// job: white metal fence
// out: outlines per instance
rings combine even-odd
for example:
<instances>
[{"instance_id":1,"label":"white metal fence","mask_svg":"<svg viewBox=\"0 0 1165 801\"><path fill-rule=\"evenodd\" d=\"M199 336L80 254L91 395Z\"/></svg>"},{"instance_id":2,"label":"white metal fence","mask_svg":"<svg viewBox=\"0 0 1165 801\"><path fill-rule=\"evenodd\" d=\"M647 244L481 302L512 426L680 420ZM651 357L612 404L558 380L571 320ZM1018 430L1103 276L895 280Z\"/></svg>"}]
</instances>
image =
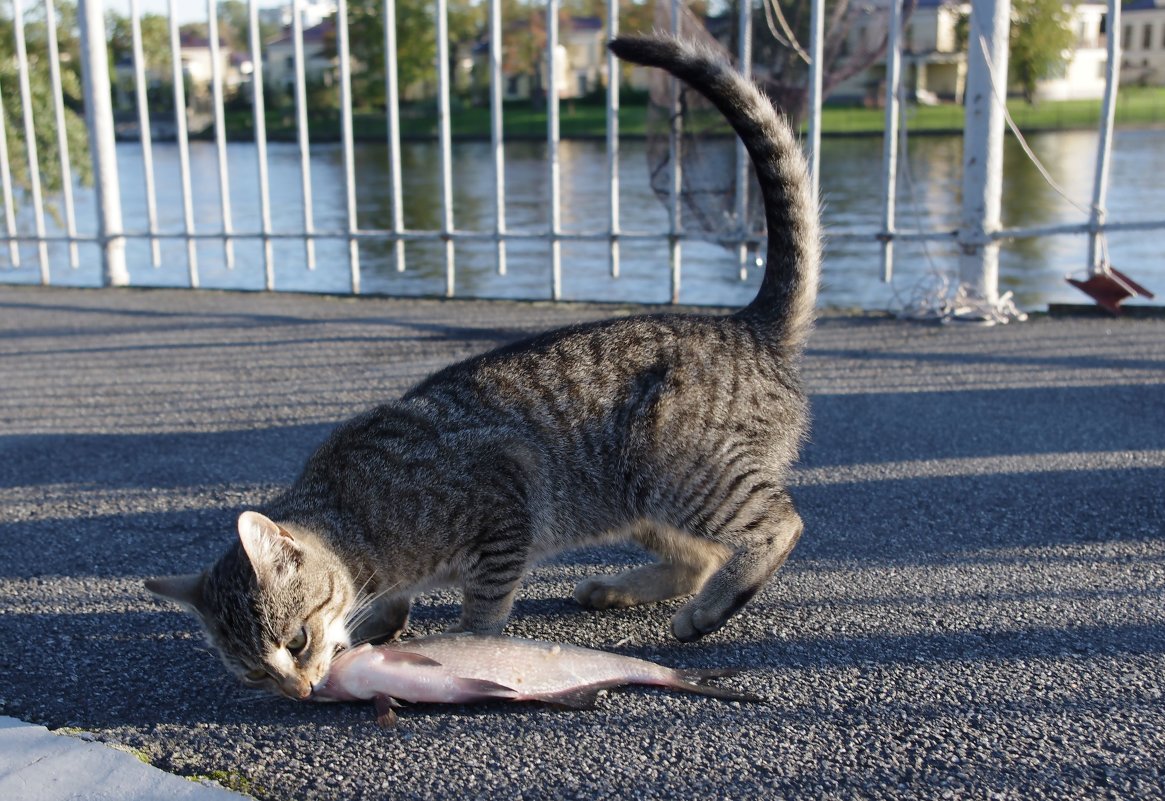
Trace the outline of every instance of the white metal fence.
<instances>
[{"instance_id":1,"label":"white metal fence","mask_svg":"<svg viewBox=\"0 0 1165 801\"><path fill-rule=\"evenodd\" d=\"M437 31L437 112L440 161L440 226L432 231L405 227L402 212L400 89L397 76L397 18L394 0L384 0L386 122L392 217L388 229L363 226L357 212L352 107L352 84L347 1L339 0L336 26L346 223L341 229L317 228L314 220L301 0L295 0L291 34L294 46L294 101L303 208L300 231L273 230L263 91L251 92L260 214L258 230L235 229L230 201L232 177L227 167L223 85L218 36L209 36L213 69L211 81L221 220L214 230L196 229L191 187L190 138L183 112L175 115L184 224L176 230L159 227L139 0L130 0L133 70L146 190L145 229L124 225L117 167L103 0L80 0L78 8L85 110L96 189L96 235L78 235L65 130L54 0L43 0L63 184L64 234L47 234L25 40L25 0L12 0L15 55L22 103L33 233L18 229L8 142L0 124L0 180L3 190L4 232L11 264L20 265L19 243L36 243L41 282L50 283L49 243L65 242L72 267L77 265L79 243L96 243L101 249L105 284L128 284L125 247L128 240L147 241L155 266L160 258L159 240L185 241L189 287L199 287L198 241L220 240L228 267L233 263L236 240L262 240L266 288L278 288L274 240L302 240L307 269L315 268L317 241L335 239L346 243L351 293L361 292L360 243L371 239L392 242L396 270L406 270L409 242L442 242L446 295L454 295L457 242L484 241L495 243L497 272L506 273L508 241L543 240L549 247L548 296L562 297L562 241L606 242L613 277L620 272L620 243L635 240L668 243L672 300L678 302L682 275L682 243L689 238L710 239L735 250L742 266L761 235L748 229L747 156L742 145L736 151L735 230L715 235L684 230L681 210L681 118L674 113L669 143L671 199L666 230L627 230L620 217L619 72L613 56L607 55L606 140L610 213L605 228L563 231L559 157L559 101L553 58L559 47L559 0L546 0L547 144L548 226L542 232L507 228L503 129L501 0L487 0L490 134L497 203L491 231L459 229L453 215L448 17L446 0L434 0ZM883 279L892 277L895 240L956 241L962 251L959 278L989 305L997 302L997 250L1001 240L1069 233L1089 235L1088 265L1102 270L1103 254L1096 241L1107 231L1165 229L1165 220L1113 222L1105 220L1105 201L1120 52L1120 0L1109 0L1108 74L1089 223L1004 230L999 221L1000 151L1006 112L999 80L1006 72L1009 0L975 0L972 17L964 152L963 212L958 230L898 231L894 210L897 178L901 23L899 0L891 5L882 183L883 209L881 230L836 234L834 238L880 241ZM813 0L810 39L808 154L816 193L819 168L824 0ZM186 109L176 0L168 0L174 108ZM250 48L254 86L265 85L256 0L249 0ZM741 2L738 61L745 72L751 68L752 4ZM611 1L606 22L609 36L619 32L619 5ZM672 30L681 33L680 0L671 0ZM217 0L206 0L210 31L217 30ZM678 105L678 91L672 90L673 111Z\"/></svg>"}]
</instances>

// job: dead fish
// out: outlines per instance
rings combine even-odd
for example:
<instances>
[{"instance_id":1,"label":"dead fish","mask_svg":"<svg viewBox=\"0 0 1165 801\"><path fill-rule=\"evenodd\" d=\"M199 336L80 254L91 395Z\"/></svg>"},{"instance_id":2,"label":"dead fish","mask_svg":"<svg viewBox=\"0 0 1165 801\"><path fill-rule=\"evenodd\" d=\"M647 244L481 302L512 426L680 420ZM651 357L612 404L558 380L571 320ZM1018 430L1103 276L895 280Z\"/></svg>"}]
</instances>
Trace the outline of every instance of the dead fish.
<instances>
[{"instance_id":1,"label":"dead fish","mask_svg":"<svg viewBox=\"0 0 1165 801\"><path fill-rule=\"evenodd\" d=\"M659 686L723 699L752 702L763 701L759 697L731 689L703 683L710 678L735 674L733 669L676 670L646 660L571 645L512 637L470 634L448 634L377 646L363 644L337 655L324 682L314 692L311 699L321 701L375 700L380 726L390 726L396 723L394 708L402 703L467 703L498 700L537 701L573 708L591 708L601 689L634 684Z\"/></svg>"}]
</instances>

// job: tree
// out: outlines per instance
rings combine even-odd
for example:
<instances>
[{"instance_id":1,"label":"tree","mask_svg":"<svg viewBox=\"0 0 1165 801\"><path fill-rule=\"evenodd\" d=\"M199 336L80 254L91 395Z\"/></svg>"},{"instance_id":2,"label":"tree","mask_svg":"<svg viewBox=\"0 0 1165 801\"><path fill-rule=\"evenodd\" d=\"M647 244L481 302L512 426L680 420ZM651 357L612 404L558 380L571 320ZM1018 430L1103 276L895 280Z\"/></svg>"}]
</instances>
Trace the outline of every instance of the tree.
<instances>
[{"instance_id":1,"label":"tree","mask_svg":"<svg viewBox=\"0 0 1165 801\"><path fill-rule=\"evenodd\" d=\"M47 29L42 7L34 7L25 14L25 32L30 93L41 188L47 194L58 192L63 188L57 137L57 126L49 67ZM61 55L61 78L65 109L65 131L72 175L85 184L91 179L91 167L88 155L88 136L84 120L75 4L67 0L57 4L58 45ZM13 20L0 16L0 86L3 90L3 110L11 173L15 186L27 193L31 188L28 155L24 133L24 117L16 55Z\"/></svg>"},{"instance_id":2,"label":"tree","mask_svg":"<svg viewBox=\"0 0 1165 801\"><path fill-rule=\"evenodd\" d=\"M1013 85L1018 85L1029 104L1034 102L1037 82L1059 74L1070 57L1076 38L1071 26L1072 10L1061 0L1013 0L1010 36L1009 77Z\"/></svg>"}]
</instances>

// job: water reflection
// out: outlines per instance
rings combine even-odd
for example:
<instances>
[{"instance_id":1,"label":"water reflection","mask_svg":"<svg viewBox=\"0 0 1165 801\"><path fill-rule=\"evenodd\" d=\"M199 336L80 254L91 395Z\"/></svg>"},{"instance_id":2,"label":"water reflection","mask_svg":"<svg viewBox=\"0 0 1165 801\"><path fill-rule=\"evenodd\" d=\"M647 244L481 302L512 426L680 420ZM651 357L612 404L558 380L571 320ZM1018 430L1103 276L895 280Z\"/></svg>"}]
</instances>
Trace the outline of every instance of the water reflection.
<instances>
[{"instance_id":1,"label":"water reflection","mask_svg":"<svg viewBox=\"0 0 1165 801\"><path fill-rule=\"evenodd\" d=\"M957 255L952 243L898 243L894 284L880 283L878 244L835 240L828 243L821 301L826 305L886 308L934 269L954 269ZM620 279L611 279L605 242L563 242L563 296L574 299L666 301L671 293L666 243L623 242ZM897 196L899 230L954 230L958 219L962 147L959 137L911 137ZM875 229L880 223L881 139L825 139L822 152L822 192L827 233ZM1082 235L1008 243L1001 252L1000 288L1014 290L1021 308L1040 308L1049 302L1083 300L1062 278L1084 267L1087 243ZM549 247L545 242L510 241L506 276L496 274L496 245L485 240L456 244L456 293L489 297L548 297L550 288ZM1165 186L1155 179L1165 168L1165 131L1118 131L1113 152L1110 220L1144 219L1165 206ZM605 230L609 213L604 142L567 141L560 144L562 224L566 231ZM406 272L397 272L390 242L365 240L359 245L364 291L410 295L440 295L445 287L444 247L439 243L408 243ZM509 230L545 232L549 225L549 184L545 142L529 141L506 144L506 220ZM1006 141L1003 224L1024 227L1087 219L1048 185L1011 137ZM734 253L708 243L685 243L682 301L740 306L751 298L760 279L756 269L740 282ZM457 229L493 231L495 216L493 159L488 142L465 142L453 145L453 214ZM278 289L345 292L349 282L346 244L341 238L317 242L318 269L307 271L303 241L280 238L273 243ZM403 218L409 229L440 230L442 204L438 150L432 142L402 144ZM1068 196L1085 208L1089 202L1097 136L1094 131L1033 134L1030 144ZM624 230L658 230L667 226L667 211L650 189L645 142L622 143L621 204ZM361 228L391 228L392 204L386 147L375 142L356 145L357 209ZM312 147L312 209L316 231L344 231L347 225L342 153L337 145ZM235 270L225 268L222 243L211 239L197 242L198 268L203 286L260 289L263 285L263 249L258 240L237 241ZM269 145L273 227L278 232L300 231L304 218L298 150L291 143ZM228 146L234 231L255 231L260 227L257 169L254 146L242 142ZM195 230L205 232L222 230L214 145L200 142L191 146ZM162 240L162 265L151 267L148 241L130 241L127 250L132 282L142 285L186 285L188 272L184 241ZM1109 236L1112 261L1152 289L1165 289L1165 267L1143 233ZM184 216L175 146L155 146L160 229L180 232ZM146 230L144 179L138 145L122 143L118 149L126 229ZM91 285L101 281L97 246L82 246L82 269L69 270L64 246L52 245L53 283ZM4 281L37 281L35 246L21 246L25 267L0 273ZM77 215L82 233L94 232L93 192L77 193ZM708 149L713 163L731 164L733 144L727 140ZM20 225L32 229L26 212Z\"/></svg>"}]
</instances>

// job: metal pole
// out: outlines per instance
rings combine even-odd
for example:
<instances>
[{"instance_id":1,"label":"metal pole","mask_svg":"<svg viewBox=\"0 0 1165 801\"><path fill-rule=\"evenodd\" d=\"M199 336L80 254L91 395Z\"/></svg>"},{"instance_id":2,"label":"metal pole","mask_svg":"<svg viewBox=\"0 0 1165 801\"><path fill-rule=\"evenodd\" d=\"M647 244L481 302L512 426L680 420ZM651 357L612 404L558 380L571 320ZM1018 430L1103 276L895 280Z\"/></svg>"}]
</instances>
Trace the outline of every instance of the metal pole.
<instances>
[{"instance_id":1,"label":"metal pole","mask_svg":"<svg viewBox=\"0 0 1165 801\"><path fill-rule=\"evenodd\" d=\"M442 236L444 240L445 260L445 295L453 298L455 291L455 254L454 243L450 235L454 228L452 174L450 94L450 69L448 27L448 0L436 0L437 65L438 83L438 121L440 148L441 194L442 208Z\"/></svg>"},{"instance_id":2,"label":"metal pole","mask_svg":"<svg viewBox=\"0 0 1165 801\"><path fill-rule=\"evenodd\" d=\"M550 207L549 218L549 232L551 248L551 292L553 300L561 300L561 244L559 237L561 230L559 142L559 101L557 77L559 30L558 24L559 0L547 0L547 77L546 95L548 124L547 131Z\"/></svg>"},{"instance_id":3,"label":"metal pole","mask_svg":"<svg viewBox=\"0 0 1165 801\"><path fill-rule=\"evenodd\" d=\"M1000 228L1005 91L1008 62L1008 41L1010 22L1010 0L977 0L971 11L965 113L962 210L957 240L961 249L959 260L959 279L973 297L993 307L998 300L998 245L989 235Z\"/></svg>"},{"instance_id":4,"label":"metal pole","mask_svg":"<svg viewBox=\"0 0 1165 801\"><path fill-rule=\"evenodd\" d=\"M901 62L901 0L890 0L885 83L885 124L884 131L882 185L884 190L882 224L883 241L881 249L882 281L887 282L891 281L893 268L893 238L895 225L898 146L900 66Z\"/></svg>"},{"instance_id":5,"label":"metal pole","mask_svg":"<svg viewBox=\"0 0 1165 801\"><path fill-rule=\"evenodd\" d=\"M809 67L809 80L807 104L808 118L808 154L811 196L815 204L819 203L820 128L821 124L822 89L822 60L824 17L825 15L824 0L811 0L810 16Z\"/></svg>"},{"instance_id":6,"label":"metal pole","mask_svg":"<svg viewBox=\"0 0 1165 801\"><path fill-rule=\"evenodd\" d=\"M501 0L489 0L489 47L490 91L491 147L493 153L495 186L495 232L498 237L496 248L497 271L500 276L506 274L506 244L504 236L506 230L505 213L505 166L503 136L503 82L502 63L503 59L502 38Z\"/></svg>"},{"instance_id":7,"label":"metal pole","mask_svg":"<svg viewBox=\"0 0 1165 801\"><path fill-rule=\"evenodd\" d=\"M745 240L749 233L749 214L748 197L750 184L749 179L749 157L742 141L737 137L736 149L735 213L742 240L737 247L738 266L741 280L747 279L748 244ZM738 31L738 67L745 77L751 77L752 45L752 0L739 0Z\"/></svg>"},{"instance_id":8,"label":"metal pole","mask_svg":"<svg viewBox=\"0 0 1165 801\"><path fill-rule=\"evenodd\" d=\"M61 179L65 213L66 231L71 239L77 236L73 190L73 183L68 144L60 69L60 58L57 34L56 11L52 0L45 0L46 35L48 40L50 76L52 88L57 135L58 156L61 172ZM78 246L74 240L69 242L70 266L75 269L79 266Z\"/></svg>"},{"instance_id":9,"label":"metal pole","mask_svg":"<svg viewBox=\"0 0 1165 801\"><path fill-rule=\"evenodd\" d=\"M155 175L154 167L152 134L149 110L144 51L142 39L139 4L138 0L130 0L133 60L136 101L138 108L139 136L142 149L143 169L145 182L147 219L151 235L156 234L158 229ZM161 266L160 242L152 235L150 241L152 264L156 268Z\"/></svg>"},{"instance_id":10,"label":"metal pole","mask_svg":"<svg viewBox=\"0 0 1165 801\"><path fill-rule=\"evenodd\" d=\"M175 123L178 144L180 175L183 203L184 228L186 237L189 283L191 288L198 288L200 284L197 257L197 245L193 235L195 231L189 150L184 70L181 59L181 39L176 13L176 0L169 0L169 29L170 33Z\"/></svg>"},{"instance_id":11,"label":"metal pole","mask_svg":"<svg viewBox=\"0 0 1165 801\"><path fill-rule=\"evenodd\" d=\"M254 124L260 199L260 220L263 240L265 284L267 290L275 290L273 247L270 237L271 229L271 210L264 91L265 87L263 73L261 40L259 26L257 0L249 0L250 51L252 62L252 108Z\"/></svg>"},{"instance_id":12,"label":"metal pole","mask_svg":"<svg viewBox=\"0 0 1165 801\"><path fill-rule=\"evenodd\" d=\"M620 88L619 62L616 56L608 48L607 57L608 100L607 107L607 155L609 182L609 232L610 236L609 253L610 273L612 277L618 277L620 272L620 187L619 132ZM613 38L619 34L619 0L608 0L608 37Z\"/></svg>"},{"instance_id":13,"label":"metal pole","mask_svg":"<svg viewBox=\"0 0 1165 801\"><path fill-rule=\"evenodd\" d=\"M1088 267L1094 272L1102 270L1108 266L1101 243L1100 227L1105 221L1105 205L1108 185L1115 110L1119 81L1121 54L1121 3L1117 0L1108 0L1107 23L1106 27L1107 35L1106 85L1103 103L1092 202L1088 251Z\"/></svg>"},{"instance_id":14,"label":"metal pole","mask_svg":"<svg viewBox=\"0 0 1165 801\"><path fill-rule=\"evenodd\" d=\"M231 238L232 220L228 164L227 160L222 68L217 11L218 0L207 0L208 22L208 40L211 58L212 86L212 98L220 195L225 260L227 269L234 269L234 250Z\"/></svg>"},{"instance_id":15,"label":"metal pole","mask_svg":"<svg viewBox=\"0 0 1165 801\"><path fill-rule=\"evenodd\" d=\"M670 76L670 119L669 155L671 170L669 213L669 252L671 304L680 303L682 259L681 235L682 231L682 145L683 127L680 104L682 88L677 78ZM678 36L682 33L681 15L684 5L683 0L671 0L671 34Z\"/></svg>"},{"instance_id":16,"label":"metal pole","mask_svg":"<svg viewBox=\"0 0 1165 801\"><path fill-rule=\"evenodd\" d=\"M21 0L13 0L13 26L15 35L26 152L29 169L29 191L32 199L34 224L37 238L38 257L42 284L49 285L51 277L46 238L46 227L32 99L29 75L31 68L27 55L22 4Z\"/></svg>"},{"instance_id":17,"label":"metal pole","mask_svg":"<svg viewBox=\"0 0 1165 801\"><path fill-rule=\"evenodd\" d=\"M83 91L97 200L98 235L102 244L103 282L110 286L127 286L130 280L125 258L125 246L108 62L105 34L105 14L102 0L79 0L78 9L82 66Z\"/></svg>"},{"instance_id":18,"label":"metal pole","mask_svg":"<svg viewBox=\"0 0 1165 801\"><path fill-rule=\"evenodd\" d=\"M293 0L292 6L293 18L292 28L295 69L295 90L298 146L300 159L301 187L303 206L305 252L308 270L315 270L316 260L314 236L314 216L310 156L310 148L307 106L303 26L302 21L302 0Z\"/></svg>"},{"instance_id":19,"label":"metal pole","mask_svg":"<svg viewBox=\"0 0 1165 801\"><path fill-rule=\"evenodd\" d=\"M358 230L352 105L353 101L351 82L351 65L349 41L347 0L339 0L336 16L337 36L339 51L342 142L342 155L344 164L347 226L349 232L354 233ZM354 237L348 240L350 280L350 289L353 294L359 294L361 290L359 243Z\"/></svg>"},{"instance_id":20,"label":"metal pole","mask_svg":"<svg viewBox=\"0 0 1165 801\"><path fill-rule=\"evenodd\" d=\"M396 235L404 230L401 169L398 74L397 59L396 17L395 0L386 0L384 12L386 103L389 167L392 201L392 230ZM394 258L397 272L403 272L406 266L404 240L398 237L394 239Z\"/></svg>"}]
</instances>

